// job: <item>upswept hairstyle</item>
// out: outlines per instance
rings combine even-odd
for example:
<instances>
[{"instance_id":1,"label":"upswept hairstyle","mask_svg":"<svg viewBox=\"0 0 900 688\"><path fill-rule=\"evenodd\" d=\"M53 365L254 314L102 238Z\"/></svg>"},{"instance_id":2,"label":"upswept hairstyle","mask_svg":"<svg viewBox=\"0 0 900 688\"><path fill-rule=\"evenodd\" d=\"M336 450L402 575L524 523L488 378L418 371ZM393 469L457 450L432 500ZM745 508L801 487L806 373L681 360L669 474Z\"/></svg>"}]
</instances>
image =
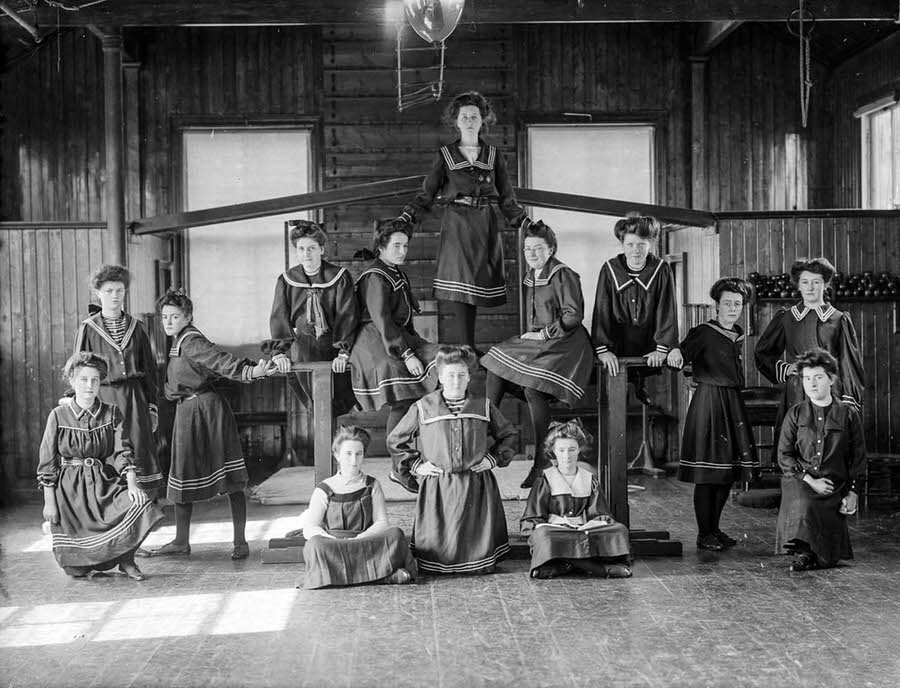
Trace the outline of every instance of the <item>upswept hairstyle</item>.
<instances>
[{"instance_id":1,"label":"upswept hairstyle","mask_svg":"<svg viewBox=\"0 0 900 688\"><path fill-rule=\"evenodd\" d=\"M100 289L104 283L111 282L121 282L127 290L130 285L131 276L129 271L123 266L112 264L105 264L96 269L90 276L89 281L91 288L96 291Z\"/></svg>"},{"instance_id":2,"label":"upswept hairstyle","mask_svg":"<svg viewBox=\"0 0 900 688\"><path fill-rule=\"evenodd\" d=\"M461 108L465 106L474 106L478 108L482 119L481 133L486 133L497 121L496 114L490 100L477 91L469 91L457 95L447 106L442 113L441 122L451 131L457 134L457 119Z\"/></svg>"},{"instance_id":3,"label":"upswept hairstyle","mask_svg":"<svg viewBox=\"0 0 900 688\"><path fill-rule=\"evenodd\" d=\"M157 311L161 313L163 306L172 306L181 309L186 317L192 317L193 311L193 303L182 288L175 289L169 288L164 295L157 300L156 305Z\"/></svg>"},{"instance_id":4,"label":"upswept hairstyle","mask_svg":"<svg viewBox=\"0 0 900 688\"><path fill-rule=\"evenodd\" d=\"M327 238L326 232L322 226L315 222L301 219L302 220L290 220L286 223L290 230L289 238L291 245L296 248L297 242L303 238L311 238L324 248L326 244Z\"/></svg>"},{"instance_id":5,"label":"upswept hairstyle","mask_svg":"<svg viewBox=\"0 0 900 688\"><path fill-rule=\"evenodd\" d=\"M554 456L553 450L555 443L558 439L574 439L578 444L581 452L590 447L593 440L592 436L586 432L580 420L578 418L563 422L554 422L550 424L549 429L542 448L545 456L550 457Z\"/></svg>"},{"instance_id":6,"label":"upswept hairstyle","mask_svg":"<svg viewBox=\"0 0 900 688\"><path fill-rule=\"evenodd\" d=\"M811 272L822 276L826 287L829 285L836 271L832 263L826 257L818 257L810 259L802 258L795 261L790 268L790 274L791 280L794 286L798 286L799 276L804 271Z\"/></svg>"},{"instance_id":7,"label":"upswept hairstyle","mask_svg":"<svg viewBox=\"0 0 900 688\"><path fill-rule=\"evenodd\" d=\"M747 281L740 278L732 277L725 277L716 281L710 289L709 293L712 300L718 304L724 292L730 292L742 295L744 306L752 300L754 293L752 285Z\"/></svg>"},{"instance_id":8,"label":"upswept hairstyle","mask_svg":"<svg viewBox=\"0 0 900 688\"><path fill-rule=\"evenodd\" d=\"M73 354L64 364L62 377L63 381L69 383L77 368L87 367L92 368L98 371L101 380L106 379L108 372L108 364L105 358L92 352L84 351Z\"/></svg>"},{"instance_id":9,"label":"upswept hairstyle","mask_svg":"<svg viewBox=\"0 0 900 688\"><path fill-rule=\"evenodd\" d=\"M544 240L551 250L551 256L556 254L558 246L557 236L550 226L546 225L543 221L538 220L529 224L524 231L523 235L523 239L532 238L539 238Z\"/></svg>"},{"instance_id":10,"label":"upswept hairstyle","mask_svg":"<svg viewBox=\"0 0 900 688\"><path fill-rule=\"evenodd\" d=\"M357 426L342 426L337 430L332 443L332 454L336 456L339 451L342 444L346 441L358 441L362 443L364 452L367 452L371 439L369 432L362 428Z\"/></svg>"},{"instance_id":11,"label":"upswept hairstyle","mask_svg":"<svg viewBox=\"0 0 900 688\"><path fill-rule=\"evenodd\" d=\"M622 242L627 234L635 234L641 238L652 242L656 242L660 236L661 230L661 226L658 220L651 216L641 215L639 212L633 211L627 214L626 217L616 222L614 228L614 232L617 239Z\"/></svg>"},{"instance_id":12,"label":"upswept hairstyle","mask_svg":"<svg viewBox=\"0 0 900 688\"><path fill-rule=\"evenodd\" d=\"M477 357L473 349L467 345L441 345L435 358L435 366L439 375L444 367L454 364L464 364L471 372L477 362Z\"/></svg>"},{"instance_id":13,"label":"upswept hairstyle","mask_svg":"<svg viewBox=\"0 0 900 688\"><path fill-rule=\"evenodd\" d=\"M376 220L374 224L373 239L373 249L377 257L380 250L387 246L392 235L398 232L404 233L407 237L411 239L413 232L412 224L400 218L391 218L393 219Z\"/></svg>"},{"instance_id":14,"label":"upswept hairstyle","mask_svg":"<svg viewBox=\"0 0 900 688\"><path fill-rule=\"evenodd\" d=\"M802 375L804 369L811 368L822 367L827 373L833 377L838 376L838 365L834 356L827 351L821 348L813 348L799 355L794 361L798 375Z\"/></svg>"}]
</instances>

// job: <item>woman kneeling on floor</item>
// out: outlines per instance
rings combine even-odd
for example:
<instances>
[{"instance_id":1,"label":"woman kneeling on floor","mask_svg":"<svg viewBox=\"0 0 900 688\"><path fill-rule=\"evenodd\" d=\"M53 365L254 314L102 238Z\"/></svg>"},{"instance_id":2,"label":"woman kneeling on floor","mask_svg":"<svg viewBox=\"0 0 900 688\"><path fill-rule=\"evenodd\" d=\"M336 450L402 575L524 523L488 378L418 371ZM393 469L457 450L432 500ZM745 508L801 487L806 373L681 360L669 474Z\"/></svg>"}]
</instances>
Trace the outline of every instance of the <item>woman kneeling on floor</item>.
<instances>
[{"instance_id":1,"label":"woman kneeling on floor","mask_svg":"<svg viewBox=\"0 0 900 688\"><path fill-rule=\"evenodd\" d=\"M91 352L80 352L73 355L65 365L64 378L76 393L50 412L41 445L38 478L44 493L44 518L50 525L53 552L59 564L70 577L83 578L93 570L105 571L117 566L131 580L143 580L144 576L135 564L134 554L151 529L163 518L163 513L151 502L137 483L131 443L128 437L125 420L117 406L103 402L98 398L101 382L109 372L106 360Z\"/></svg>"},{"instance_id":2,"label":"woman kneeling on floor","mask_svg":"<svg viewBox=\"0 0 900 688\"><path fill-rule=\"evenodd\" d=\"M844 403L832 395L832 387L838 375L838 365L834 357L824 349L813 349L796 358L795 365L807 398L787 411L778 444L778 459L784 474L782 481L782 499L777 524L776 551L797 555L790 569L796 571L834 567L839 559L853 559L846 516L856 512L858 501L857 483L867 461L860 417L854 406Z\"/></svg>"},{"instance_id":3,"label":"woman kneeling on floor","mask_svg":"<svg viewBox=\"0 0 900 688\"><path fill-rule=\"evenodd\" d=\"M417 577L417 567L402 529L389 525L383 491L377 479L362 472L363 463L370 440L369 432L354 426L339 428L331 448L340 468L337 474L316 486L310 499L309 506L301 515L306 569L305 588L312 589L333 586L347 586L379 581L394 584L404 584Z\"/></svg>"},{"instance_id":4,"label":"woman kneeling on floor","mask_svg":"<svg viewBox=\"0 0 900 688\"><path fill-rule=\"evenodd\" d=\"M544 446L545 453L556 457L556 465L545 469L533 484L521 521L535 526L529 539L531 555L530 577L546 579L579 572L598 577L625 578L633 575L628 565L630 554L629 531L625 526L613 520L602 494L597 478L588 470L577 465L579 453L590 444L591 439L578 420L551 424Z\"/></svg>"}]
</instances>

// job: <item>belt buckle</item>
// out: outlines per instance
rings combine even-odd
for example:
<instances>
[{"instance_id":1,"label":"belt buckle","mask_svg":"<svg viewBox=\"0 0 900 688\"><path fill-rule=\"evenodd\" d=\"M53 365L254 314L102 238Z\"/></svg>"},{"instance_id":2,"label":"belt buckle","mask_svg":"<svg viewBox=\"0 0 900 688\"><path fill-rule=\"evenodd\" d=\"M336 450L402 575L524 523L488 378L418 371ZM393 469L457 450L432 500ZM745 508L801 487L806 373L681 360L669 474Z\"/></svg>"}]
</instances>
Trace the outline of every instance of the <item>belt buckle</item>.
<instances>
[{"instance_id":1,"label":"belt buckle","mask_svg":"<svg viewBox=\"0 0 900 688\"><path fill-rule=\"evenodd\" d=\"M98 463L98 461L91 457L90 457L83 459L83 464L88 467L92 467L94 465Z\"/></svg>"}]
</instances>

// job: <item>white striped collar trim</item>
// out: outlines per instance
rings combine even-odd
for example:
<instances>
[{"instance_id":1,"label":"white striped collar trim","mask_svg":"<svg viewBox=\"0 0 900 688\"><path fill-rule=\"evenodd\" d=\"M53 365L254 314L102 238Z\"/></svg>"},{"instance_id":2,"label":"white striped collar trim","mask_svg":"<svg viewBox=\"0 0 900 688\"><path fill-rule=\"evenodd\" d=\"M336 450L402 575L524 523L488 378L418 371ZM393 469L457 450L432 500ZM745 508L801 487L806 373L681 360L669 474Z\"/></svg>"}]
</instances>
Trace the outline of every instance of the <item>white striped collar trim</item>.
<instances>
[{"instance_id":1,"label":"white striped collar trim","mask_svg":"<svg viewBox=\"0 0 900 688\"><path fill-rule=\"evenodd\" d=\"M180 356L180 352L184 341L189 337L194 336L203 336L203 334L196 328L190 325L182 331L173 343L169 353L170 356Z\"/></svg>"},{"instance_id":2,"label":"white striped collar trim","mask_svg":"<svg viewBox=\"0 0 900 688\"><path fill-rule=\"evenodd\" d=\"M613 266L613 262L616 258L608 260L606 264L612 276L617 292L620 292L630 285L635 283L642 287L645 291L649 291L652 284L664 264L662 260L649 254L647 258L647 263L641 273L643 276L647 271L648 267L652 266L652 259L658 261L656 266L649 278L645 281L640 277L629 277L627 280L620 282L619 276Z\"/></svg>"},{"instance_id":3,"label":"white striped collar trim","mask_svg":"<svg viewBox=\"0 0 900 688\"><path fill-rule=\"evenodd\" d=\"M450 146L443 146L440 150L449 169L454 170L470 167L477 167L482 169L493 170L496 158L496 147L480 142L481 150L477 159L471 164L459 150L458 142L451 146L455 148L463 159L460 161L454 160L453 152ZM486 157L486 161L482 159Z\"/></svg>"},{"instance_id":4,"label":"white striped collar trim","mask_svg":"<svg viewBox=\"0 0 900 688\"><path fill-rule=\"evenodd\" d=\"M546 276L535 278L535 274L533 270L530 269L523 283L525 286L532 287L536 286L538 287L547 286L554 275L561 270L568 266L558 262L549 272ZM547 266L545 265L541 272L546 271Z\"/></svg>"},{"instance_id":5,"label":"white striped collar trim","mask_svg":"<svg viewBox=\"0 0 900 688\"><path fill-rule=\"evenodd\" d=\"M701 324L707 326L726 337L733 342L738 342L743 341L744 337L743 333L739 326L735 325L733 330L728 330L721 326L717 321L712 320Z\"/></svg>"},{"instance_id":6,"label":"white striped collar trim","mask_svg":"<svg viewBox=\"0 0 900 688\"><path fill-rule=\"evenodd\" d=\"M91 326L96 331L103 337L105 341L117 350L121 352L126 348L137 326L137 320L127 313L123 312L127 322L127 326L123 336L121 344L117 344L103 326L101 321L102 313L98 313L83 321L83 324Z\"/></svg>"},{"instance_id":7,"label":"white striped collar trim","mask_svg":"<svg viewBox=\"0 0 900 688\"><path fill-rule=\"evenodd\" d=\"M577 498L587 498L591 497L592 476L589 472L581 468L577 468L575 477L570 486L556 466L552 466L543 471L544 476L547 480L552 495L560 495L567 494Z\"/></svg>"},{"instance_id":8,"label":"white striped collar trim","mask_svg":"<svg viewBox=\"0 0 900 688\"><path fill-rule=\"evenodd\" d=\"M827 303L822 306L812 308L804 306L802 303L794 306L790 309L795 320L799 322L803 320L810 311L814 311L822 323L826 322L837 309L832 305Z\"/></svg>"},{"instance_id":9,"label":"white striped collar trim","mask_svg":"<svg viewBox=\"0 0 900 688\"><path fill-rule=\"evenodd\" d=\"M391 271L387 270L376 264L369 267L362 273L357 281L357 285L361 281L364 276L368 274L378 274L385 278L392 286L395 291L403 288L408 281L404 273L396 268L396 274L391 274Z\"/></svg>"},{"instance_id":10,"label":"white striped collar trim","mask_svg":"<svg viewBox=\"0 0 900 688\"><path fill-rule=\"evenodd\" d=\"M282 278L291 286L299 288L308 288L321 289L328 288L336 284L347 271L347 269L342 267L339 270L336 276L327 282L316 283L310 282L305 283L294 280L288 275L288 271L282 272ZM324 262L320 272L324 270Z\"/></svg>"},{"instance_id":11,"label":"white striped collar trim","mask_svg":"<svg viewBox=\"0 0 900 688\"><path fill-rule=\"evenodd\" d=\"M484 413L480 414L471 410L472 402L468 400L463 408L468 410L453 414L441 396L440 404L436 410L440 415L431 417L427 417L427 412L420 400L416 402L419 412L420 424L426 425L437 422L465 418L490 422L490 401L484 398Z\"/></svg>"}]
</instances>

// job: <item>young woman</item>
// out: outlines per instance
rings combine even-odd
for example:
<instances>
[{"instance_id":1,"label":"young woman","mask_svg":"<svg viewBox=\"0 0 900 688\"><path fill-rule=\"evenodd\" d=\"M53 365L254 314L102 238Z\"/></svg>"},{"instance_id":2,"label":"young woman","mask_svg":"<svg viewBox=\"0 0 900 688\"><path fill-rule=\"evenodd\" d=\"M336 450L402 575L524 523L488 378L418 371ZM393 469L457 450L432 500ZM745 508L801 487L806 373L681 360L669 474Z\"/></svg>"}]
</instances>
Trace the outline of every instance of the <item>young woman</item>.
<instances>
[{"instance_id":1,"label":"young woman","mask_svg":"<svg viewBox=\"0 0 900 688\"><path fill-rule=\"evenodd\" d=\"M50 413L40 448L37 475L44 494L43 516L50 524L53 551L58 563L69 576L82 578L93 570L104 571L116 566L131 580L144 580L144 575L135 564L134 554L146 536L163 517L163 513L150 501L139 485L126 423L119 408L98 399L102 380L107 376L108 366L104 359L90 352L78 352L68 360L64 369L64 379L74 391L74 396L66 399Z\"/></svg>"},{"instance_id":2,"label":"young woman","mask_svg":"<svg viewBox=\"0 0 900 688\"><path fill-rule=\"evenodd\" d=\"M824 349L814 349L799 356L793 363L807 399L792 407L786 414L778 445L778 461L783 472L781 501L776 532L776 553L786 552L797 556L790 569L796 571L833 567L840 559L853 559L846 516L856 512L858 504L858 482L865 466L866 456L860 417L854 405L842 401L834 394L839 368L836 359Z\"/></svg>"},{"instance_id":3,"label":"young woman","mask_svg":"<svg viewBox=\"0 0 900 688\"><path fill-rule=\"evenodd\" d=\"M534 578L548 579L574 572L583 572L593 576L625 579L633 574L628 565L630 553L629 531L625 526L614 521L602 495L597 478L589 471L577 465L579 455L591 442L578 420L551 424L545 444L547 453L556 458L556 465L546 468L532 486L521 521L534 527L529 539L531 554L530 576Z\"/></svg>"},{"instance_id":4,"label":"young woman","mask_svg":"<svg viewBox=\"0 0 900 688\"><path fill-rule=\"evenodd\" d=\"M356 405L347 368L349 354L357 324L357 307L352 276L346 268L340 268L324 260L326 237L324 229L317 223L305 220L290 221L291 228L289 237L297 264L278 276L270 319L271 339L262 343L262 351L271 357L280 372L289 374L292 361L331 361L334 374L333 412L336 417L346 413ZM308 398L308 393L300 387L301 381L290 381L302 400Z\"/></svg>"},{"instance_id":5,"label":"young woman","mask_svg":"<svg viewBox=\"0 0 900 688\"><path fill-rule=\"evenodd\" d=\"M99 395L103 401L117 406L122 413L133 449L133 457L138 483L152 500L164 491L165 482L158 458L154 435L158 424L157 393L157 364L151 349L149 337L144 324L124 311L125 296L130 285L130 273L124 267L117 265L103 265L91 275L90 282L100 304L100 310L83 321L79 327L74 346L74 352L87 351L103 356L109 365L108 375L102 384Z\"/></svg>"},{"instance_id":6,"label":"young woman","mask_svg":"<svg viewBox=\"0 0 900 688\"><path fill-rule=\"evenodd\" d=\"M801 294L802 302L789 308L779 309L757 342L755 353L757 368L773 385L784 384L784 389L776 420L775 435L777 439L786 411L804 399L802 384L795 365L791 362L800 354L813 348L823 348L836 359L838 368L833 392L838 398L860 410L865 383L865 377L860 349L854 327L848 313L840 311L825 301L825 291L834 275L834 266L826 259L821 257L808 260L802 259L794 262L790 272L792 280Z\"/></svg>"},{"instance_id":7,"label":"young woman","mask_svg":"<svg viewBox=\"0 0 900 688\"><path fill-rule=\"evenodd\" d=\"M388 437L388 448L396 465L416 475L421 483L415 511L411 545L421 571L434 574L468 574L493 572L498 561L504 558L509 550L506 520L497 483L490 469L508 465L512 458L517 432L489 400L467 395L470 372L476 362L474 352L468 347L447 346L440 349L436 361L441 388L416 402Z\"/></svg>"},{"instance_id":8,"label":"young woman","mask_svg":"<svg viewBox=\"0 0 900 688\"><path fill-rule=\"evenodd\" d=\"M395 584L405 584L417 577L417 568L402 530L389 525L382 488L376 479L362 472L364 458L371 438L365 430L351 426L340 428L333 441L333 454L339 465L339 473L316 486L306 511L301 515L306 569L305 587L309 589L360 584L378 581Z\"/></svg>"},{"instance_id":9,"label":"young woman","mask_svg":"<svg viewBox=\"0 0 900 688\"><path fill-rule=\"evenodd\" d=\"M354 392L362 411L375 411L386 405L390 406L386 430L389 435L414 401L437 388L437 379L433 371L438 345L427 343L415 330L412 316L420 310L408 279L400 268L405 261L412 230L408 223L400 220L376 221L373 243L378 258L361 274L356 284L360 323L350 357L351 374ZM419 489L415 477L395 465L389 478L413 493Z\"/></svg>"},{"instance_id":10,"label":"young woman","mask_svg":"<svg viewBox=\"0 0 900 688\"><path fill-rule=\"evenodd\" d=\"M524 253L529 269L524 280L526 316L526 332L491 348L481 360L481 365L487 369L487 397L498 408L506 391L522 389L529 408L535 444L534 463L521 488L530 488L546 464L543 448L550 416L549 401L558 399L570 406L580 401L588 384L593 364L593 353L588 335L583 325L584 307L579 275L556 258L557 240L552 229L540 221L530 224L524 231Z\"/></svg>"},{"instance_id":11,"label":"young woman","mask_svg":"<svg viewBox=\"0 0 900 688\"><path fill-rule=\"evenodd\" d=\"M169 289L156 303L165 333L172 339L165 385L166 397L177 403L172 440L172 454L167 497L175 503L176 533L173 541L151 552L153 556L190 554L190 527L193 503L224 494L229 496L233 525L233 547L231 558L237 560L249 557L249 547L245 538L246 500L243 490L248 478L233 414L227 402L214 388L215 380L222 378L248 383L274 372L275 364L262 359L257 363L234 356L216 347L192 324L193 303L182 290Z\"/></svg>"},{"instance_id":12,"label":"young woman","mask_svg":"<svg viewBox=\"0 0 900 688\"><path fill-rule=\"evenodd\" d=\"M673 273L666 263L650 251L658 241L661 229L658 219L632 212L614 226L615 237L622 243L623 252L605 263L600 270L596 293L591 335L599 361L611 376L619 373L619 357L646 357L649 368L659 368L665 364L677 368L681 367L682 357L678 345L678 332ZM634 385L637 399L646 404L651 402L643 384L643 378L656 373L643 368L630 368L629 381Z\"/></svg>"},{"instance_id":13,"label":"young woman","mask_svg":"<svg viewBox=\"0 0 900 688\"><path fill-rule=\"evenodd\" d=\"M752 429L740 390L744 387L744 375L741 352L744 334L737 322L752 293L750 285L739 278L722 278L714 283L709 295L716 304L716 318L691 329L680 346L685 362L693 365L693 381L696 385L686 416L677 479L695 484L693 501L698 528L697 548L718 551L736 544L736 540L719 529L720 517L735 481L750 481L754 478L759 466Z\"/></svg>"},{"instance_id":14,"label":"young woman","mask_svg":"<svg viewBox=\"0 0 900 688\"><path fill-rule=\"evenodd\" d=\"M499 306L506 303L506 281L501 232L507 222L515 228L529 223L526 212L517 202L503 157L496 147L485 142L479 135L497 120L489 100L472 90L456 96L443 112L442 122L459 137L454 143L441 147L424 182L422 190L403 211L399 219L417 223L435 204L444 208L441 223L441 236L433 294L442 304L442 312L452 314L456 325L454 343L465 344L474 348L477 308L481 306Z\"/></svg>"}]
</instances>

